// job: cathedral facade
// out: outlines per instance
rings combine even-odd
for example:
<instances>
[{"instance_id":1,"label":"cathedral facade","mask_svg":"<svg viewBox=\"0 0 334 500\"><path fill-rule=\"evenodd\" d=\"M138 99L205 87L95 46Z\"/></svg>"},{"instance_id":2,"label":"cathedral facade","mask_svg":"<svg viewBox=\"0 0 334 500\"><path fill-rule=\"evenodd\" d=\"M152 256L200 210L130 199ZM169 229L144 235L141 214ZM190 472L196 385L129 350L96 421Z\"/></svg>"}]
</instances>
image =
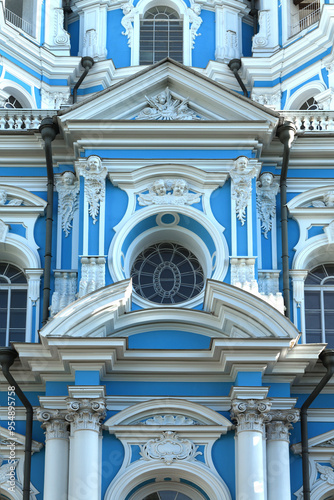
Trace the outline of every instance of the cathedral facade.
<instances>
[{"instance_id":1,"label":"cathedral facade","mask_svg":"<svg viewBox=\"0 0 334 500\"><path fill-rule=\"evenodd\" d=\"M0 499L10 500L334 500L334 363L331 358L334 343L334 54L334 0L0 0L0 360L2 364L0 421ZM32 434L29 430L28 405L32 412ZM315 400L306 411L310 394Z\"/></svg>"}]
</instances>

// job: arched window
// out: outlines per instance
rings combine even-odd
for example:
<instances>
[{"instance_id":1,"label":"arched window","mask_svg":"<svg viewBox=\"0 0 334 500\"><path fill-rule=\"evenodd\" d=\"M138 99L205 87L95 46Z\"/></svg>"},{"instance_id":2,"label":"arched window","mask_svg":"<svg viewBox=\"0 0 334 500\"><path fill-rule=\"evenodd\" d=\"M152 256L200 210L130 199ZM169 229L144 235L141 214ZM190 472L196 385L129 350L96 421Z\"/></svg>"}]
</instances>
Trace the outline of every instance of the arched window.
<instances>
[{"instance_id":1,"label":"arched window","mask_svg":"<svg viewBox=\"0 0 334 500\"><path fill-rule=\"evenodd\" d=\"M300 108L300 110L305 110L310 111L317 110L319 109L319 105L317 101L316 101L314 97L311 97L304 102Z\"/></svg>"},{"instance_id":2,"label":"arched window","mask_svg":"<svg viewBox=\"0 0 334 500\"><path fill-rule=\"evenodd\" d=\"M334 264L323 264L311 270L308 275L305 281L305 313L306 341L312 343L324 342L328 343L328 347L334 348Z\"/></svg>"},{"instance_id":3,"label":"arched window","mask_svg":"<svg viewBox=\"0 0 334 500\"><path fill-rule=\"evenodd\" d=\"M152 64L159 61L168 56L173 59L179 62L183 63L183 23L176 11L169 7L165 6L157 6L147 10L140 25L140 65Z\"/></svg>"},{"instance_id":4,"label":"arched window","mask_svg":"<svg viewBox=\"0 0 334 500\"><path fill-rule=\"evenodd\" d=\"M23 271L14 265L6 263L0 263L0 346L8 345L13 341L25 341L27 301L27 292L28 286L26 277Z\"/></svg>"},{"instance_id":5,"label":"arched window","mask_svg":"<svg viewBox=\"0 0 334 500\"><path fill-rule=\"evenodd\" d=\"M182 493L175 491L171 491L167 490L165 491L161 491L154 493L150 494L143 499L144 500L190 500L192 499L188 496Z\"/></svg>"}]
</instances>

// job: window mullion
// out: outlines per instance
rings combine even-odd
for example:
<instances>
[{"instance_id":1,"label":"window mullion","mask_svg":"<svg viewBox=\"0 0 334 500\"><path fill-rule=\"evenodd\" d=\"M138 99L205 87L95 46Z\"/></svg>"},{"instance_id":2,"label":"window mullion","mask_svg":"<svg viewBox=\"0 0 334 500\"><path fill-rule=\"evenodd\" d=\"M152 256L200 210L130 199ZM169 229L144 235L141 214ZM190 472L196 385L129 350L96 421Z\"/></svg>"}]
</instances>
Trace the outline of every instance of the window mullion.
<instances>
[{"instance_id":1,"label":"window mullion","mask_svg":"<svg viewBox=\"0 0 334 500\"><path fill-rule=\"evenodd\" d=\"M321 341L324 342L325 342L325 321L324 302L324 293L323 288L321 288L320 293L320 297L321 315Z\"/></svg>"},{"instance_id":2,"label":"window mullion","mask_svg":"<svg viewBox=\"0 0 334 500\"><path fill-rule=\"evenodd\" d=\"M11 301L11 289L9 286L8 290L7 309L7 316L6 335L6 340L5 345L8 346L9 346L9 331L10 319Z\"/></svg>"}]
</instances>

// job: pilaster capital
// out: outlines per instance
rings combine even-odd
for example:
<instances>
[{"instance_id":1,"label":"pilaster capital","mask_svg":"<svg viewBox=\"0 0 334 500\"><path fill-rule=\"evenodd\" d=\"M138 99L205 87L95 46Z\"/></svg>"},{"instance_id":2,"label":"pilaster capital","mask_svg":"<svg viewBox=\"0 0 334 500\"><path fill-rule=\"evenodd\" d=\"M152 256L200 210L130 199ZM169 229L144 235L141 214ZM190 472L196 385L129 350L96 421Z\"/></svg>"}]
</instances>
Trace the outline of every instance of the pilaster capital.
<instances>
[{"instance_id":1,"label":"pilaster capital","mask_svg":"<svg viewBox=\"0 0 334 500\"><path fill-rule=\"evenodd\" d=\"M299 420L299 410L278 410L276 411L271 411L269 414L270 420L267 424L267 440L285 441L289 442L289 431L292 427L292 424Z\"/></svg>"},{"instance_id":2,"label":"pilaster capital","mask_svg":"<svg viewBox=\"0 0 334 500\"><path fill-rule=\"evenodd\" d=\"M234 399L232 402L231 417L236 423L236 429L237 433L245 431L255 431L264 433L265 429L264 423L270 420L269 412L271 408L271 401L267 399L258 400L254 399L243 400L241 399Z\"/></svg>"},{"instance_id":3,"label":"pilaster capital","mask_svg":"<svg viewBox=\"0 0 334 500\"><path fill-rule=\"evenodd\" d=\"M46 441L52 439L68 439L69 435L68 426L69 428L69 423L66 418L68 412L60 410L51 410L41 408L37 410L37 419L42 422L42 427L45 431Z\"/></svg>"},{"instance_id":4,"label":"pilaster capital","mask_svg":"<svg viewBox=\"0 0 334 500\"><path fill-rule=\"evenodd\" d=\"M105 417L106 413L105 408L105 399L103 398L96 399L88 398L75 399L67 398L67 404L68 412L66 416L67 421L71 423L71 428L73 431L82 430L91 430L99 432L100 430L101 423Z\"/></svg>"}]
</instances>

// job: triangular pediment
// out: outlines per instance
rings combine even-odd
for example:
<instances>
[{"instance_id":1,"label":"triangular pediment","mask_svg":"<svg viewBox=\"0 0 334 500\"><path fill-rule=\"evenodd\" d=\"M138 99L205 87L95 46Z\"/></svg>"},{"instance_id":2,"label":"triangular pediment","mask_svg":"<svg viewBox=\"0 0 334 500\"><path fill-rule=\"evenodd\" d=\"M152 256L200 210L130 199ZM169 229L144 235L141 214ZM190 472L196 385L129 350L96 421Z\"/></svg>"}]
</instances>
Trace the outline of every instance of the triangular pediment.
<instances>
[{"instance_id":1,"label":"triangular pediment","mask_svg":"<svg viewBox=\"0 0 334 500\"><path fill-rule=\"evenodd\" d=\"M139 72L79 103L66 110L59 111L60 122L66 122L70 120L151 120L198 121L222 121L247 122L251 121L266 122L272 129L278 122L279 114L245 97L202 75L197 71L188 68L168 58Z\"/></svg>"}]
</instances>

